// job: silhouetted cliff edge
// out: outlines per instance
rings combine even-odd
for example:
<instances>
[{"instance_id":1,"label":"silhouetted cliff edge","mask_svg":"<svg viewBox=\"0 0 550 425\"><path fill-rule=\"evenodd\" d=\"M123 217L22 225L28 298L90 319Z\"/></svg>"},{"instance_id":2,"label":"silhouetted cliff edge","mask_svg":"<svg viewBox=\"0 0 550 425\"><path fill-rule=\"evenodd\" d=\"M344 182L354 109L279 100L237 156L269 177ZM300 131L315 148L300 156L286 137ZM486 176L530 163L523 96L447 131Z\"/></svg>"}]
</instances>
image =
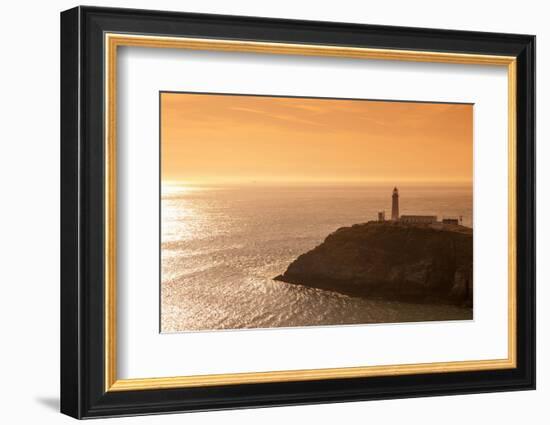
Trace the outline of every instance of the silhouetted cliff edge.
<instances>
[{"instance_id":1,"label":"silhouetted cliff edge","mask_svg":"<svg viewBox=\"0 0 550 425\"><path fill-rule=\"evenodd\" d=\"M294 260L282 275L277 276L275 280L334 291L349 295L405 301L447 303L472 306L472 256L473 246L472 229L458 225L418 225L387 222L369 222L339 229L328 236L322 244Z\"/></svg>"}]
</instances>

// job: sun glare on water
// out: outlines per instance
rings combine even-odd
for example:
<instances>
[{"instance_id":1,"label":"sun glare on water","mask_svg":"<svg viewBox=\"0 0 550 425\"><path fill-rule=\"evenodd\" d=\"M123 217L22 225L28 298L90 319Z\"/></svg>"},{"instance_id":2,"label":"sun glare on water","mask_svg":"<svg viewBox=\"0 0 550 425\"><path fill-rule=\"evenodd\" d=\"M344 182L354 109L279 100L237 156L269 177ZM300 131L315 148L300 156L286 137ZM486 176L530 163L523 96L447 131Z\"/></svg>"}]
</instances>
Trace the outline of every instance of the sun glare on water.
<instances>
[{"instance_id":1,"label":"sun glare on water","mask_svg":"<svg viewBox=\"0 0 550 425\"><path fill-rule=\"evenodd\" d=\"M162 184L161 191L162 195L166 195L183 194L198 191L202 189L196 186L192 186L182 183L173 183L169 182L167 183L163 182Z\"/></svg>"}]
</instances>

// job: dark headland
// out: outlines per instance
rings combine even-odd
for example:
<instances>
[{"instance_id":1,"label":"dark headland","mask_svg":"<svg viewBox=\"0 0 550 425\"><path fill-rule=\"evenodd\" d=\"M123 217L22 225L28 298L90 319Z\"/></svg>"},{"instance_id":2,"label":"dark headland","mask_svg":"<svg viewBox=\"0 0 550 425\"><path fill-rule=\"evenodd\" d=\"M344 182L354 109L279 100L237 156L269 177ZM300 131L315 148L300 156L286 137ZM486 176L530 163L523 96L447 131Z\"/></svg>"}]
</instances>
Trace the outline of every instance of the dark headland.
<instances>
[{"instance_id":1,"label":"dark headland","mask_svg":"<svg viewBox=\"0 0 550 425\"><path fill-rule=\"evenodd\" d=\"M294 260L282 275L277 276L275 280L338 292L347 295L408 302L451 304L472 307L473 279L472 262L473 242L472 229L458 224L431 223L427 224L415 224L387 221L373 221L341 228L331 234L318 246Z\"/></svg>"}]
</instances>

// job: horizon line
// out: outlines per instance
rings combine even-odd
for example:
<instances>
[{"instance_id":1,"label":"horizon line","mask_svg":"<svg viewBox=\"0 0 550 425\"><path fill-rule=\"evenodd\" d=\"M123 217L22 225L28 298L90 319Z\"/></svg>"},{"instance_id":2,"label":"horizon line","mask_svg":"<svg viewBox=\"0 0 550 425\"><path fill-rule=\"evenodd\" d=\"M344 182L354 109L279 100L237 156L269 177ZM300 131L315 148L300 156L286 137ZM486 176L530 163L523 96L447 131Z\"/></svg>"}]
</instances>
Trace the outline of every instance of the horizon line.
<instances>
[{"instance_id":1,"label":"horizon line","mask_svg":"<svg viewBox=\"0 0 550 425\"><path fill-rule=\"evenodd\" d=\"M207 180L201 181L179 180L161 180L161 185L184 185L193 186L216 185L228 186L243 185L251 186L256 185L387 185L394 186L415 184L434 185L473 185L473 180L397 180L393 181L387 180L237 180L233 181Z\"/></svg>"}]
</instances>

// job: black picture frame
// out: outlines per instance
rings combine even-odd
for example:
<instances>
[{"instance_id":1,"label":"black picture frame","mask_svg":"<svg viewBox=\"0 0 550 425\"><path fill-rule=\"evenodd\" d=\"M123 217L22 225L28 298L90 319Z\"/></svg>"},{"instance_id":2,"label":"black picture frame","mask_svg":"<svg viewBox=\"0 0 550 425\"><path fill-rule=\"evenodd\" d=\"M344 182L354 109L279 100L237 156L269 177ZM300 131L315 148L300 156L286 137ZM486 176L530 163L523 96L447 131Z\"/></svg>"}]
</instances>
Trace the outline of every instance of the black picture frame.
<instances>
[{"instance_id":1,"label":"black picture frame","mask_svg":"<svg viewBox=\"0 0 550 425\"><path fill-rule=\"evenodd\" d=\"M76 418L81 418L321 403L535 389L535 36L529 35L490 33L276 19L90 7L77 7L61 13L61 412ZM129 33L289 43L513 56L517 58L517 337L517 368L509 369L307 381L111 392L105 392L104 291L104 156L104 36L106 32Z\"/></svg>"}]
</instances>

